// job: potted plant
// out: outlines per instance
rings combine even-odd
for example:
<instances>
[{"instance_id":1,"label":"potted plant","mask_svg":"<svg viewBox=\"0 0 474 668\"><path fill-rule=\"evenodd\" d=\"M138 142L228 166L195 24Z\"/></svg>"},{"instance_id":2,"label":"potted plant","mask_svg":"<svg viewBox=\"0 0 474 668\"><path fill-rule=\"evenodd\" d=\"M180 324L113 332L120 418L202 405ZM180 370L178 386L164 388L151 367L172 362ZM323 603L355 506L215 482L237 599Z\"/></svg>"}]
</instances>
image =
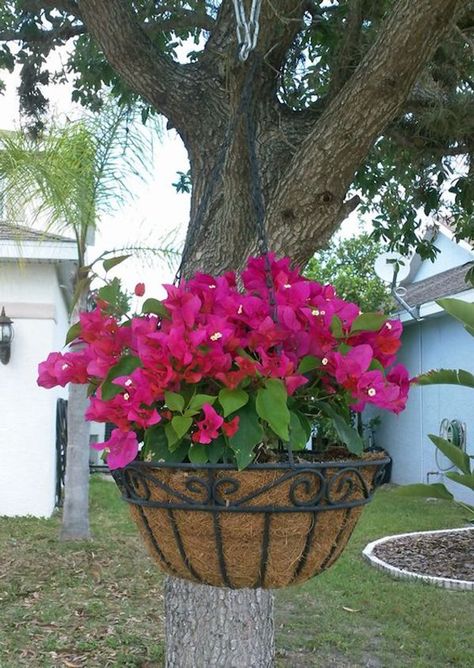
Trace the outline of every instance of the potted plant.
<instances>
[{"instance_id":1,"label":"potted plant","mask_svg":"<svg viewBox=\"0 0 474 668\"><path fill-rule=\"evenodd\" d=\"M405 368L394 364L402 326L379 313L361 314L357 306L339 298L332 287L304 278L287 257L279 260L270 254L249 260L239 279L231 272L219 277L199 273L178 285L166 285L166 300L146 299L141 314L130 317L116 313L110 291L100 290L95 310L81 314L80 321L70 330L67 341L83 344L66 353L52 353L39 367L39 384L47 388L72 382L89 384L90 402L86 418L115 424L109 441L91 446L104 451L107 462L154 557L165 572L204 583L232 587L277 587L304 580L330 566L341 552L377 481L377 473L387 460L378 453L362 453L363 443L350 421L351 411L362 411L368 403L399 413L404 408L410 383ZM329 419L342 445L317 454L305 450L314 422Z\"/></svg>"}]
</instances>

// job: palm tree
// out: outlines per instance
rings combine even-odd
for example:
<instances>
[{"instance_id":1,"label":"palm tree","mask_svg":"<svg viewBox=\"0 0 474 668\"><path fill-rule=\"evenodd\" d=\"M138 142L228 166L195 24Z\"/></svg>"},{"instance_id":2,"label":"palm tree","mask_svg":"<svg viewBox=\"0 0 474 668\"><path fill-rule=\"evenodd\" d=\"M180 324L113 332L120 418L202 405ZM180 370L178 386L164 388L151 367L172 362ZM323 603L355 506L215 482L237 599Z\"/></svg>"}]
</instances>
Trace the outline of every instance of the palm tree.
<instances>
[{"instance_id":1,"label":"palm tree","mask_svg":"<svg viewBox=\"0 0 474 668\"><path fill-rule=\"evenodd\" d=\"M86 309L91 281L95 275L93 263L87 262L86 255L90 240L103 215L124 204L131 195L130 184L134 177L146 175L152 162L153 137L157 129L138 125L130 110L106 104L101 113L61 125L54 124L37 139L20 132L0 133L0 195L7 201L11 211L23 211L25 202L33 202L32 216L48 229L73 234L77 244L78 266L75 278L75 292L70 318L72 323L77 322L79 312ZM65 484L65 498L61 536L62 540L90 538L88 502L89 472L89 425L84 419L87 400L86 386L70 384L68 391L68 437ZM173 252L168 247L153 251L168 258ZM110 260L107 266L113 265L115 261Z\"/></svg>"}]
</instances>

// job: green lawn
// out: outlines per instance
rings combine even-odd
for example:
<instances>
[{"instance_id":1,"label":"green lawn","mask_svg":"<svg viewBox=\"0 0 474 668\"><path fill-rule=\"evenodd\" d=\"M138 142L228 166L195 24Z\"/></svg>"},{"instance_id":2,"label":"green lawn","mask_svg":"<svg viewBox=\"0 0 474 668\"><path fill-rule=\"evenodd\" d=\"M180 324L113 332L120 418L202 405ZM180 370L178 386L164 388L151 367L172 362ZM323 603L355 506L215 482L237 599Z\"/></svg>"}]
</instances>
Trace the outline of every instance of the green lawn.
<instances>
[{"instance_id":1,"label":"green lawn","mask_svg":"<svg viewBox=\"0 0 474 668\"><path fill-rule=\"evenodd\" d=\"M146 555L135 530L113 484L95 478L92 483L92 521L95 540L87 543L60 544L57 540L59 517L49 520L0 518L0 667L101 667L129 666L153 668L163 665L163 604L159 573ZM360 555L362 547L370 540L391 533L420 529L441 528L464 525L464 512L450 502L398 499L392 492L381 490L366 511L344 555L330 571L304 585L277 592L277 624L278 668L318 667L423 668L472 665L472 620L474 616L474 595L468 592L454 592L391 579L366 565Z\"/></svg>"}]
</instances>

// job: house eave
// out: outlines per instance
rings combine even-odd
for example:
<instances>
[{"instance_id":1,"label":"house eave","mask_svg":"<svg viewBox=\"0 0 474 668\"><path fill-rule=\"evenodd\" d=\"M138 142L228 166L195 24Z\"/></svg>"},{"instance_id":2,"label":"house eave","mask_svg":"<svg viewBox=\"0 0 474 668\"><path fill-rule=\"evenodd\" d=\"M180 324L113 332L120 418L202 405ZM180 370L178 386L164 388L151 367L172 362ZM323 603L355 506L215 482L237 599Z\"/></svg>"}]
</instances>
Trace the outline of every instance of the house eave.
<instances>
[{"instance_id":1,"label":"house eave","mask_svg":"<svg viewBox=\"0 0 474 668\"><path fill-rule=\"evenodd\" d=\"M444 310L434 301L430 301L423 304L419 305L419 317L425 319L436 317L443 314ZM474 302L474 289L470 289L450 295L449 298L453 298L468 302ZM398 311L394 317L397 318L406 325L410 325L417 322L410 314L405 311Z\"/></svg>"},{"instance_id":2,"label":"house eave","mask_svg":"<svg viewBox=\"0 0 474 668\"><path fill-rule=\"evenodd\" d=\"M68 242L60 241L56 242L50 241L24 241L20 243L13 240L0 241L0 260L7 261L42 262L55 262L67 260L72 261L77 261L78 257L77 252L77 246L75 241Z\"/></svg>"}]
</instances>

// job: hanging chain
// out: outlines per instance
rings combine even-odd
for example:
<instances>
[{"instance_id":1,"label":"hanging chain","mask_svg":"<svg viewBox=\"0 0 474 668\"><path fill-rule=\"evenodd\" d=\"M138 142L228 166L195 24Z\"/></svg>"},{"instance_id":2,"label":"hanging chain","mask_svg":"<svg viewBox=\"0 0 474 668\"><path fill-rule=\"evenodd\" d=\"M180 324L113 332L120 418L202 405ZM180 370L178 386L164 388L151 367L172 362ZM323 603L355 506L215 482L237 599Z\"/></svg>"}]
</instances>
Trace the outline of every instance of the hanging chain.
<instances>
[{"instance_id":1,"label":"hanging chain","mask_svg":"<svg viewBox=\"0 0 474 668\"><path fill-rule=\"evenodd\" d=\"M237 37L239 45L239 60L244 61L248 59L249 53L255 49L257 42L259 30L259 17L261 8L262 0L252 0L249 19L247 21L246 13L243 0L233 0L236 19L236 23Z\"/></svg>"}]
</instances>

